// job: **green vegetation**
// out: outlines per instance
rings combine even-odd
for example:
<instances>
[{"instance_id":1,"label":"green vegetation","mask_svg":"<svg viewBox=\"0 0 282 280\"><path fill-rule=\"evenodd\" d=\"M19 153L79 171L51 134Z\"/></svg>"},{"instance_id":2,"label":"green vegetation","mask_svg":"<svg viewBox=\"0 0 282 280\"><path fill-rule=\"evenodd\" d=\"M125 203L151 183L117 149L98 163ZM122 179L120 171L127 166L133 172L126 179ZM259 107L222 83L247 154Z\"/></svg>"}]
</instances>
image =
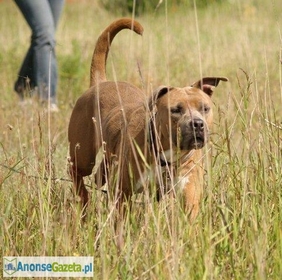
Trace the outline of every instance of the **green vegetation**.
<instances>
[{"instance_id":1,"label":"green vegetation","mask_svg":"<svg viewBox=\"0 0 282 280\"><path fill-rule=\"evenodd\" d=\"M138 15L146 13L155 13L160 11L164 12L164 9L169 9L171 13L184 8L182 7L194 7L194 1L198 8L204 8L215 3L221 3L223 0L199 0L193 1L195 0L172 0L168 1L158 0L125 0L127 1L121 0L99 0L99 2L107 11L111 12L116 15L120 15L121 14L125 15L136 14Z\"/></svg>"},{"instance_id":2,"label":"green vegetation","mask_svg":"<svg viewBox=\"0 0 282 280\"><path fill-rule=\"evenodd\" d=\"M128 81L149 91L163 84L182 86L188 85L204 76L218 75L228 77L230 82L221 84L214 93L214 122L212 142L209 148L212 157L207 157L206 185L200 213L195 223L191 226L178 201L167 199L158 204L145 194L144 202L136 201L124 224L125 246L120 255L115 245L112 216L114 207L112 202L106 203L105 193L92 189L92 202L86 224L81 223L76 201L72 193L72 185L68 180L67 167L68 148L67 129L72 107L78 97L88 88L91 57L97 37L106 26L119 16L110 14L94 1L67 2L57 35L57 54L60 70L60 80L58 92L60 112L49 116L37 102L20 108L16 95L13 91L13 85L30 37L29 29L12 1L0 2L0 78L1 82L0 125L0 241L3 255L35 256L48 255L79 256L94 255L95 279L280 279L282 274L282 174L282 126L281 17L282 7L279 0L265 1L234 1L216 3L195 11L193 5L163 9L151 14L143 13L137 18L144 27L143 38L128 31L122 31L114 40L108 59L108 78ZM91 177L86 180L89 185L93 181Z\"/></svg>"}]
</instances>

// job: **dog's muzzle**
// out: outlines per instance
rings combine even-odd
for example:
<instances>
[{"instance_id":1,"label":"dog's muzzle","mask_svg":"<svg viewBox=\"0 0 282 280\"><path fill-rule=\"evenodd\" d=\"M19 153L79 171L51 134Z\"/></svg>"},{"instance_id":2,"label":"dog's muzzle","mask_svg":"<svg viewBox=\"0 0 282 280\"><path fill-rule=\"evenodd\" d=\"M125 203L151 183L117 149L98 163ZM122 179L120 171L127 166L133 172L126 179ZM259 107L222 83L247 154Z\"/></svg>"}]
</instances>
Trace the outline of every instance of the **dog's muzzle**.
<instances>
[{"instance_id":1,"label":"dog's muzzle","mask_svg":"<svg viewBox=\"0 0 282 280\"><path fill-rule=\"evenodd\" d=\"M186 150L199 149L203 148L207 141L208 137L208 132L207 127L204 120L203 120L199 118L194 118L180 125L180 139L181 137L180 145L180 149L182 150Z\"/></svg>"}]
</instances>

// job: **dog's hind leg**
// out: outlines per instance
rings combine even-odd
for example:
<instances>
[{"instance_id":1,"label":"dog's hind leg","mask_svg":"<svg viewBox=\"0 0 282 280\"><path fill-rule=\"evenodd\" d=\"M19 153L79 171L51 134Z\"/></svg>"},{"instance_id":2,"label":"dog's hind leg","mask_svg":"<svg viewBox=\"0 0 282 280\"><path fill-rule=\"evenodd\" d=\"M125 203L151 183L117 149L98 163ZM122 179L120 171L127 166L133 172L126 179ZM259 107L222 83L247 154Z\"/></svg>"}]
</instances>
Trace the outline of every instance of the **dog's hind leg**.
<instances>
[{"instance_id":1,"label":"dog's hind leg","mask_svg":"<svg viewBox=\"0 0 282 280\"><path fill-rule=\"evenodd\" d=\"M80 200L83 211L85 211L89 201L89 194L85 186L84 182L83 177L79 171L78 171L74 165L71 166L69 171L72 178L74 188L74 192L80 197Z\"/></svg>"}]
</instances>

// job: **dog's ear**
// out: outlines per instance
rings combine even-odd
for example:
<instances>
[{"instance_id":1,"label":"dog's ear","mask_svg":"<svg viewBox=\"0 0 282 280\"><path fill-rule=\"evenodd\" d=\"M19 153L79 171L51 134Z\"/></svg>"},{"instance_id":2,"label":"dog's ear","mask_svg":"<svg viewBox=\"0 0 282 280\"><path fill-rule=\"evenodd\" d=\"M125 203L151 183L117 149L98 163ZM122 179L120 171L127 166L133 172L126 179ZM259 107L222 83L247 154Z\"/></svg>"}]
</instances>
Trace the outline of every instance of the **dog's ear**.
<instances>
[{"instance_id":1,"label":"dog's ear","mask_svg":"<svg viewBox=\"0 0 282 280\"><path fill-rule=\"evenodd\" d=\"M149 105L148 103L150 111L152 111L154 106L159 98L163 96L171 90L174 88L172 87L165 86L161 86L159 87L154 91L149 100Z\"/></svg>"},{"instance_id":2,"label":"dog's ear","mask_svg":"<svg viewBox=\"0 0 282 280\"><path fill-rule=\"evenodd\" d=\"M161 97L167 93L174 88L172 87L165 86L161 86L159 87L154 91L153 96L155 96L155 100L159 99Z\"/></svg>"},{"instance_id":3,"label":"dog's ear","mask_svg":"<svg viewBox=\"0 0 282 280\"><path fill-rule=\"evenodd\" d=\"M200 89L204 92L210 96L212 96L214 90L218 85L220 81L224 81L224 82L228 81L228 78L224 77L205 77L200 80L192 84L192 87L195 87Z\"/></svg>"}]
</instances>

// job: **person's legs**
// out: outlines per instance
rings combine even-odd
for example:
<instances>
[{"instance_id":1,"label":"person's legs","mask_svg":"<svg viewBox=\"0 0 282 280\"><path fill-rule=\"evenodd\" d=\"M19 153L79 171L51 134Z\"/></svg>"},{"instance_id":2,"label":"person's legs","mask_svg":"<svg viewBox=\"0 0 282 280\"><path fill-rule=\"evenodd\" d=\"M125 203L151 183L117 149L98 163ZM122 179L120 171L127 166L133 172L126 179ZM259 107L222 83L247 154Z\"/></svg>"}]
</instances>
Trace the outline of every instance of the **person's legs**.
<instances>
[{"instance_id":1,"label":"person's legs","mask_svg":"<svg viewBox=\"0 0 282 280\"><path fill-rule=\"evenodd\" d=\"M56 103L56 97L55 95L57 87L57 75L58 77L57 70L57 63L55 51L55 48L53 48L52 51L52 57L51 57L49 62L51 63L51 69L53 69L53 72L51 72L51 92L50 90L51 103ZM54 29L54 34L61 14L64 3L64 0L48 0L49 4L49 5L53 19ZM55 38L55 33L54 36Z\"/></svg>"},{"instance_id":2,"label":"person's legs","mask_svg":"<svg viewBox=\"0 0 282 280\"><path fill-rule=\"evenodd\" d=\"M31 44L27 52L20 69L18 73L18 78L15 83L14 88L15 91L17 92L21 99L23 99L25 94L29 92L34 88L35 84L34 69L33 65L34 49L33 45ZM29 9L28 5L26 5L25 1L19 1L15 0L15 1L25 18L29 18Z\"/></svg>"},{"instance_id":3,"label":"person's legs","mask_svg":"<svg viewBox=\"0 0 282 280\"><path fill-rule=\"evenodd\" d=\"M64 2L64 0L48 0L52 13L54 22L55 28L57 28L58 22L63 8Z\"/></svg>"},{"instance_id":4,"label":"person's legs","mask_svg":"<svg viewBox=\"0 0 282 280\"><path fill-rule=\"evenodd\" d=\"M56 16L56 19L53 18L53 13L48 0L15 0L15 1L32 30L31 46L24 61L19 74L20 77L24 77L28 76L37 87L38 85L39 95L42 100L46 100L50 99L52 103L56 102L56 95L57 73L57 66L55 54L55 25L57 21L63 5L59 6L60 10ZM29 71L32 67L32 72ZM59 0L58 2L64 2Z\"/></svg>"},{"instance_id":5,"label":"person's legs","mask_svg":"<svg viewBox=\"0 0 282 280\"><path fill-rule=\"evenodd\" d=\"M18 78L15 83L14 88L14 89L18 94L21 99L23 99L25 94L30 94L31 92L35 86L35 79L33 73L33 48L31 47L30 46L20 69L18 73Z\"/></svg>"}]
</instances>

